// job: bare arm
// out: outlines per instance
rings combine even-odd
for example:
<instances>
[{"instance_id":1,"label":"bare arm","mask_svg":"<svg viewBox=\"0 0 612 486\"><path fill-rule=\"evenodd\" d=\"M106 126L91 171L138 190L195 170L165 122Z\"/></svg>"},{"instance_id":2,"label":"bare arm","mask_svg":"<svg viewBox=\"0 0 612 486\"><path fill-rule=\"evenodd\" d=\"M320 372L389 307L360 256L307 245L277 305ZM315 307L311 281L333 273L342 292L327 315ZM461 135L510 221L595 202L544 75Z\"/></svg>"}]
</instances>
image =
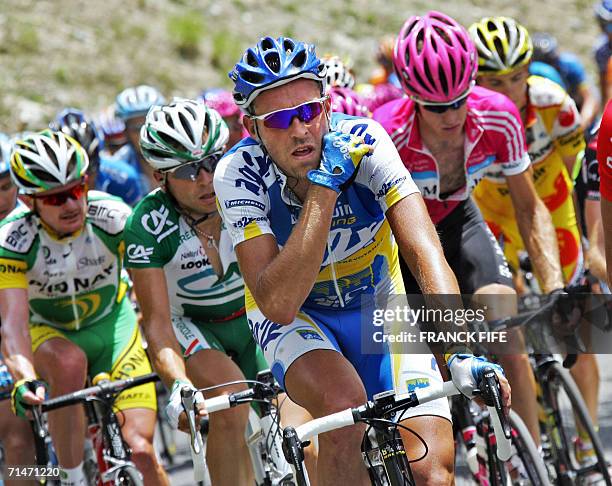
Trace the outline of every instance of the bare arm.
<instances>
[{"instance_id":1,"label":"bare arm","mask_svg":"<svg viewBox=\"0 0 612 486\"><path fill-rule=\"evenodd\" d=\"M587 236L589 243L589 248L586 254L587 265L591 273L600 280L606 281L606 268L604 236L603 225L601 215L601 205L600 201L588 199L585 202L584 214L587 232Z\"/></svg>"},{"instance_id":2,"label":"bare arm","mask_svg":"<svg viewBox=\"0 0 612 486\"><path fill-rule=\"evenodd\" d=\"M189 381L186 375L184 360L172 328L165 273L162 268L135 268L130 270L135 290L142 312L142 325L149 348L149 353L154 369L160 376L163 382L170 388L175 380Z\"/></svg>"},{"instance_id":3,"label":"bare arm","mask_svg":"<svg viewBox=\"0 0 612 486\"><path fill-rule=\"evenodd\" d=\"M506 177L514 207L519 230L524 243L536 271L543 284L543 291L548 292L563 287L563 277L560 264L558 244L554 227L548 210L537 194L532 179L532 168L526 171L516 175Z\"/></svg>"},{"instance_id":4,"label":"bare arm","mask_svg":"<svg viewBox=\"0 0 612 486\"><path fill-rule=\"evenodd\" d=\"M580 114L581 116L581 126L583 131L587 130L597 115L601 107L597 96L595 95L593 86L589 83L584 83L580 86L578 91L582 98L583 102Z\"/></svg>"},{"instance_id":5,"label":"bare arm","mask_svg":"<svg viewBox=\"0 0 612 486\"><path fill-rule=\"evenodd\" d=\"M424 202L420 194L411 194L394 205L387 211L386 215L403 257L417 281L423 294L459 294L459 287L455 276L445 258L441 244Z\"/></svg>"},{"instance_id":6,"label":"bare arm","mask_svg":"<svg viewBox=\"0 0 612 486\"><path fill-rule=\"evenodd\" d=\"M295 318L299 309L312 289L320 269L328 239L333 212L338 193L330 189L315 185L310 185L299 219L285 245L279 252L275 238L268 234L256 237L241 243L235 248L242 275L258 306L267 318L279 324L290 324Z\"/></svg>"},{"instance_id":7,"label":"bare arm","mask_svg":"<svg viewBox=\"0 0 612 486\"><path fill-rule=\"evenodd\" d=\"M2 336L2 353L9 369L15 380L25 379L32 380L36 378L33 362L32 344L29 329L29 311L27 290L18 288L0 289L0 314L2 323L0 327Z\"/></svg>"}]
</instances>

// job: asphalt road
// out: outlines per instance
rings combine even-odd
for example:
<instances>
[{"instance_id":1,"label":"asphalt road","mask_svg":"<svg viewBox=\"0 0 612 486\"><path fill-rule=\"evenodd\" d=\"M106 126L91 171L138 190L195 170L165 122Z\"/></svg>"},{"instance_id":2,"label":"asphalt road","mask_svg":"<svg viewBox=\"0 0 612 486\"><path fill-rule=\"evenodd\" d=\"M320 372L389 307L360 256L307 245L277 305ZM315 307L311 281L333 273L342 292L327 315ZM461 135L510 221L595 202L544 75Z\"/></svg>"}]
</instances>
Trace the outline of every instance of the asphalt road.
<instances>
[{"instance_id":1,"label":"asphalt road","mask_svg":"<svg viewBox=\"0 0 612 486\"><path fill-rule=\"evenodd\" d=\"M599 355L598 358L601 378L599 408L600 426L600 434L609 459L612 459L612 355ZM184 437L179 436L179 460L187 463L184 467L173 470L170 474L172 486L190 486L194 485L192 473L188 463L189 461L188 455L187 442ZM457 479L457 485L472 484L471 482L466 480L460 475Z\"/></svg>"}]
</instances>

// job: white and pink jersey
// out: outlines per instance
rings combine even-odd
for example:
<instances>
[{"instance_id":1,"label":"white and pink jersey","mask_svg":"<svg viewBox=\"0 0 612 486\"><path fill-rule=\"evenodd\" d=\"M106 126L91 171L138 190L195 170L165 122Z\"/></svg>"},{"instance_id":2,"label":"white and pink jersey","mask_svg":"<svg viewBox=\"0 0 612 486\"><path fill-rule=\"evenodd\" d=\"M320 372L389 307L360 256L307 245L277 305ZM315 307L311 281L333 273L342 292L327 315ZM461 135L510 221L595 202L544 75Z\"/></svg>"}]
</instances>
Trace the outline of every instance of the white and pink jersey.
<instances>
[{"instance_id":1,"label":"white and pink jersey","mask_svg":"<svg viewBox=\"0 0 612 486\"><path fill-rule=\"evenodd\" d=\"M504 175L514 175L524 171L530 166L530 160L527 152L523 126L517 109L513 102L504 95L476 86L472 90L467 100L467 116L465 126L465 136L464 163L467 185L451 193L440 196L440 181L438 163L422 141L416 116L415 103L407 97L392 101L377 109L372 117L382 124L391 137L404 163L426 202L432 221L436 224L442 220L463 200L467 199L478 182L490 171L497 171L501 168Z\"/></svg>"}]
</instances>

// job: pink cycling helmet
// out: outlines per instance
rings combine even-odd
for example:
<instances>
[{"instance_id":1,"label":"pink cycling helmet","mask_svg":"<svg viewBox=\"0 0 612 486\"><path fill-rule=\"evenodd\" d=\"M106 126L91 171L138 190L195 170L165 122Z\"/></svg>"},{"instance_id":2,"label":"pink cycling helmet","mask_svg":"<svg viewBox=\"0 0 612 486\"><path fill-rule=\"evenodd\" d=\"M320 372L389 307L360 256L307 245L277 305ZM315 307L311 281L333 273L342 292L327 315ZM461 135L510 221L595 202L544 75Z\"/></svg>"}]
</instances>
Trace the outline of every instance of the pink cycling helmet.
<instances>
[{"instance_id":1,"label":"pink cycling helmet","mask_svg":"<svg viewBox=\"0 0 612 486\"><path fill-rule=\"evenodd\" d=\"M217 111L223 118L238 115L240 115L240 108L235 104L233 96L230 91L219 88L215 88L203 91L199 98L205 105Z\"/></svg>"},{"instance_id":2,"label":"pink cycling helmet","mask_svg":"<svg viewBox=\"0 0 612 486\"><path fill-rule=\"evenodd\" d=\"M469 89L476 75L478 58L476 49L466 29L450 17L437 11L431 11L423 16L412 16L405 22L396 41L393 58L395 71L405 92L412 98L424 101L446 103L459 97Z\"/></svg>"},{"instance_id":3,"label":"pink cycling helmet","mask_svg":"<svg viewBox=\"0 0 612 486\"><path fill-rule=\"evenodd\" d=\"M333 112L342 113L353 116L369 117L369 111L360 96L356 92L349 88L336 87L332 87L329 92L331 97L332 109Z\"/></svg>"}]
</instances>

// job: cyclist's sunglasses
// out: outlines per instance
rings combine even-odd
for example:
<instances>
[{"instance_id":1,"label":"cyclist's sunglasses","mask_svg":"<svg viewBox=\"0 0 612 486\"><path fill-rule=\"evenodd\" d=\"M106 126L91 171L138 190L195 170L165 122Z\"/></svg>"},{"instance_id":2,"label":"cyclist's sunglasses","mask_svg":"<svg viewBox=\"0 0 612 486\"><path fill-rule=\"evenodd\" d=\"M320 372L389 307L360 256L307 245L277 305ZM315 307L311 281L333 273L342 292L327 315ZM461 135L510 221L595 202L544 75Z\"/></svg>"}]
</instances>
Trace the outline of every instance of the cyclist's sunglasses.
<instances>
[{"instance_id":1,"label":"cyclist's sunglasses","mask_svg":"<svg viewBox=\"0 0 612 486\"><path fill-rule=\"evenodd\" d=\"M291 124L295 116L301 121L305 123L311 122L315 118L320 115L323 110L323 105L329 97L325 96L320 98L306 102L294 107L275 111L261 115L254 116L250 116L251 119L262 120L265 127L279 129L287 129Z\"/></svg>"},{"instance_id":2,"label":"cyclist's sunglasses","mask_svg":"<svg viewBox=\"0 0 612 486\"><path fill-rule=\"evenodd\" d=\"M414 100L426 110L433 113L440 114L444 113L450 109L457 110L465 104L467 100L469 94L471 90L469 89L459 97L452 101L448 103L431 103L425 102L418 100Z\"/></svg>"},{"instance_id":3,"label":"cyclist's sunglasses","mask_svg":"<svg viewBox=\"0 0 612 486\"><path fill-rule=\"evenodd\" d=\"M216 152L202 159L178 166L178 167L163 171L163 173L172 173L175 179L196 181L201 169L210 174L213 174L219 161L222 157L222 152Z\"/></svg>"},{"instance_id":4,"label":"cyclist's sunglasses","mask_svg":"<svg viewBox=\"0 0 612 486\"><path fill-rule=\"evenodd\" d=\"M61 206L66 203L68 199L79 200L87 192L87 182L85 178L81 183L65 191L49 195L32 195L34 199L40 200L43 204L51 206Z\"/></svg>"}]
</instances>

